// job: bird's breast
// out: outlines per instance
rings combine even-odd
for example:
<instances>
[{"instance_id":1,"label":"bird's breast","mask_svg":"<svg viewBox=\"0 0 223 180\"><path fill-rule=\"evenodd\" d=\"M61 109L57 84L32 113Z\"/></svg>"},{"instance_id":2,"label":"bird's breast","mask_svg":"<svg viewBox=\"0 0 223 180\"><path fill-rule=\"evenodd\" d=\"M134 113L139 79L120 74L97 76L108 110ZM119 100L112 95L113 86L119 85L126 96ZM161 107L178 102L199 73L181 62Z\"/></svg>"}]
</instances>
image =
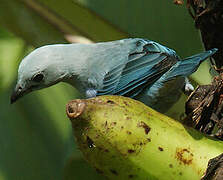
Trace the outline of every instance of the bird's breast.
<instances>
[{"instance_id":1,"label":"bird's breast","mask_svg":"<svg viewBox=\"0 0 223 180\"><path fill-rule=\"evenodd\" d=\"M136 98L152 108L162 113L164 113L168 111L172 105L176 103L180 97L182 93L182 89L185 83L185 78L183 77L179 77L172 80L165 82L159 81L159 80L156 82L150 87L146 89L141 93Z\"/></svg>"}]
</instances>

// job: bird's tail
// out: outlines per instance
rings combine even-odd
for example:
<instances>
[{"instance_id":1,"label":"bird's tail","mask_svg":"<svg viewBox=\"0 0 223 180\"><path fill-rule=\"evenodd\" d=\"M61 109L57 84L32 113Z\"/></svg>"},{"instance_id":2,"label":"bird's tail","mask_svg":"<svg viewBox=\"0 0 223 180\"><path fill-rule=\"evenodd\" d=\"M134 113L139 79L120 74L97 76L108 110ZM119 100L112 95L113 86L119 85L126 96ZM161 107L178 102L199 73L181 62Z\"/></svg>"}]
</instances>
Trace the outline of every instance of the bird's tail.
<instances>
[{"instance_id":1,"label":"bird's tail","mask_svg":"<svg viewBox=\"0 0 223 180\"><path fill-rule=\"evenodd\" d=\"M190 75L197 70L200 64L206 59L214 54L219 49L215 48L192 56L186 58L178 61L166 74L166 81L168 81L175 77L179 76L183 76L186 77Z\"/></svg>"},{"instance_id":2,"label":"bird's tail","mask_svg":"<svg viewBox=\"0 0 223 180\"><path fill-rule=\"evenodd\" d=\"M213 48L213 49L200 53L186 58L181 61L191 61L189 60L200 62L200 63L217 52L218 49L217 48Z\"/></svg>"}]
</instances>

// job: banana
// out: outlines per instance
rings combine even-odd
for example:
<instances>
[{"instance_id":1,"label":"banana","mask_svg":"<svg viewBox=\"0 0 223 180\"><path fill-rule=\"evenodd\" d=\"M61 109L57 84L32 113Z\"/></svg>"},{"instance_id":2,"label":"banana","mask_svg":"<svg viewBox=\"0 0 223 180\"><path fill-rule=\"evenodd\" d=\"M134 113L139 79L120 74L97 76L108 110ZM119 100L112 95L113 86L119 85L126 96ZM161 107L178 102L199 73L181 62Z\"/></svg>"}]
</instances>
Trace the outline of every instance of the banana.
<instances>
[{"instance_id":1,"label":"banana","mask_svg":"<svg viewBox=\"0 0 223 180\"><path fill-rule=\"evenodd\" d=\"M74 100L68 103L66 110L68 116L71 120L74 134L79 147L85 158L97 171L110 179L121 180L129 179L134 180L151 180L155 179L162 180L197 180L201 178L205 171L208 163L208 160L222 153L223 149L223 142L206 137L193 129L184 126L178 122L163 115L153 110L142 103L126 97L116 96L100 96L91 99L81 100Z\"/></svg>"}]
</instances>

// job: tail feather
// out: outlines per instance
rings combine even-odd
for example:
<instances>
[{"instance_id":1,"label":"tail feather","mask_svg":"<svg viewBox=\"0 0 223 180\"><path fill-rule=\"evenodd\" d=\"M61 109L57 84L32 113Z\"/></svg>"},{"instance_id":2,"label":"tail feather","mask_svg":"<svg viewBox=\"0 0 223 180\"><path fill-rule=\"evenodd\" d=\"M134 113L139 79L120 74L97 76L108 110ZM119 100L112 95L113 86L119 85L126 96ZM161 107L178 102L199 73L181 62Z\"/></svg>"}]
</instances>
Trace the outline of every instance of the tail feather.
<instances>
[{"instance_id":1,"label":"tail feather","mask_svg":"<svg viewBox=\"0 0 223 180\"><path fill-rule=\"evenodd\" d=\"M200 53L186 58L181 61L188 61L192 60L195 61L199 61L200 63L205 60L209 57L216 53L218 49L217 48L213 48L213 49Z\"/></svg>"},{"instance_id":2,"label":"tail feather","mask_svg":"<svg viewBox=\"0 0 223 180\"><path fill-rule=\"evenodd\" d=\"M186 58L182 60L180 60L173 66L172 67L169 71L164 74L165 78L165 81L168 81L178 76L182 76L186 77L190 75L197 70L200 64L206 59L214 54L219 49L215 48L192 56Z\"/></svg>"}]
</instances>

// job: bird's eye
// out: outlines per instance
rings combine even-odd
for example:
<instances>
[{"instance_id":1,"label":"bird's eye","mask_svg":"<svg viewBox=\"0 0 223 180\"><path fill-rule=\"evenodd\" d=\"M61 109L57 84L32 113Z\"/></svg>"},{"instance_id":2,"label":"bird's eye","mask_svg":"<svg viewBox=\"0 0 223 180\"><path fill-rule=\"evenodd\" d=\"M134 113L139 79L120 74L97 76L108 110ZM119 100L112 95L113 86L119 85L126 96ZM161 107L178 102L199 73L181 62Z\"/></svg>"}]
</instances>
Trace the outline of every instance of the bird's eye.
<instances>
[{"instance_id":1,"label":"bird's eye","mask_svg":"<svg viewBox=\"0 0 223 180\"><path fill-rule=\"evenodd\" d=\"M35 82L41 82L42 81L44 77L43 74L40 73L40 74L33 75L35 76L31 79Z\"/></svg>"}]
</instances>

